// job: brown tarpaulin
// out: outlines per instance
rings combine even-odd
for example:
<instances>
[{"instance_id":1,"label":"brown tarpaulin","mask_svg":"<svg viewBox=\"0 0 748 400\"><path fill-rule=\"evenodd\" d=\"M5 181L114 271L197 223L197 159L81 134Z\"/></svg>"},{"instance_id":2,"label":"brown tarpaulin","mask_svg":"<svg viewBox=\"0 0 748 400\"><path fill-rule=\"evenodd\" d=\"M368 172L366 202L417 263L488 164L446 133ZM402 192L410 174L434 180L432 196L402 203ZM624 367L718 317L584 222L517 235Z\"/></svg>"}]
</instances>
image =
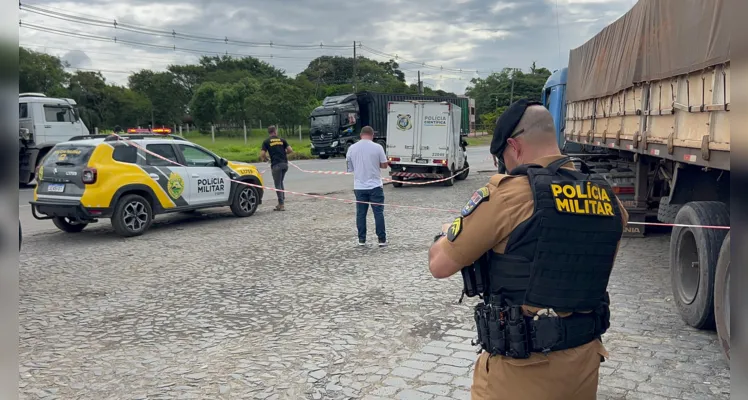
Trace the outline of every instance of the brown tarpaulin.
<instances>
[{"instance_id":1,"label":"brown tarpaulin","mask_svg":"<svg viewBox=\"0 0 748 400\"><path fill-rule=\"evenodd\" d=\"M607 27L583 45L570 51L567 90L567 97L570 102L611 95L630 87L635 83L656 80L692 72L730 60L730 36L724 14L725 6L723 0L640 0L628 13Z\"/></svg>"}]
</instances>

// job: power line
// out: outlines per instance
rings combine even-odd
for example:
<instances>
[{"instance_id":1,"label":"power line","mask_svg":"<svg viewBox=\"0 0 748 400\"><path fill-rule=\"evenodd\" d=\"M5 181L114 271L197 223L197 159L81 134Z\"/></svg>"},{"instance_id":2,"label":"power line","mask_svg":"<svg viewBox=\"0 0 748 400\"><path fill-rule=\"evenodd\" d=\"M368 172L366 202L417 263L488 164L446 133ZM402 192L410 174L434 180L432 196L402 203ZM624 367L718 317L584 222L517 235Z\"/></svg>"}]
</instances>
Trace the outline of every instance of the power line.
<instances>
[{"instance_id":1,"label":"power line","mask_svg":"<svg viewBox=\"0 0 748 400\"><path fill-rule=\"evenodd\" d=\"M292 50L335 49L352 49L352 45L324 45L323 43L317 44L289 44L269 42L260 42L230 39L226 36L222 38L176 32L175 30L169 31L119 22L115 19L110 21L99 18L91 18L61 12L27 4L19 3L19 9L28 12L69 22L115 29L153 36L187 40L206 43L219 44L248 47L280 48Z\"/></svg>"},{"instance_id":2,"label":"power line","mask_svg":"<svg viewBox=\"0 0 748 400\"><path fill-rule=\"evenodd\" d=\"M89 50L85 49L75 49L60 47L46 45L36 44L31 44L19 43L19 47L34 48L39 48L55 50L68 51L80 51L86 54L93 54L108 55L116 57L121 60L124 54L118 53L102 52ZM174 60L165 60L164 57L146 56L142 56L138 55L137 60L170 61Z\"/></svg>"},{"instance_id":3,"label":"power line","mask_svg":"<svg viewBox=\"0 0 748 400\"><path fill-rule=\"evenodd\" d=\"M50 7L41 7L34 5L19 3L19 9L40 15L58 19L69 22L117 29L135 33L159 37L178 39L215 44L221 44L250 47L280 48L292 50L309 50L316 49L339 50L349 50L354 48L350 45L325 45L321 43L317 45L303 44L286 44L270 42L260 42L230 39L226 36L222 38L177 32L137 25L117 22L115 18L111 21L94 17L83 17L58 11ZM424 69L430 69L448 72L461 73L480 74L478 70L438 66L419 61L404 59L395 54L391 54L360 44L357 46L368 53L395 60L399 62L417 65Z\"/></svg>"},{"instance_id":4,"label":"power line","mask_svg":"<svg viewBox=\"0 0 748 400\"><path fill-rule=\"evenodd\" d=\"M96 69L88 68L76 67L72 67L68 66L63 68L68 69L73 69L81 71L92 72L104 72L111 73L130 74L135 74L136 72L131 70L129 71L118 70Z\"/></svg>"},{"instance_id":5,"label":"power line","mask_svg":"<svg viewBox=\"0 0 748 400\"><path fill-rule=\"evenodd\" d=\"M317 58L288 56L279 56L271 54L246 54L229 52L227 51L223 52L193 49L178 47L175 45L170 46L119 39L115 37L111 38L105 36L93 35L56 29L33 24L25 23L21 20L19 24L20 27L68 37L121 44L137 47L143 47L192 53L204 55L207 54L232 56L237 57L252 57L260 59L287 59L312 60Z\"/></svg>"},{"instance_id":6,"label":"power line","mask_svg":"<svg viewBox=\"0 0 748 400\"><path fill-rule=\"evenodd\" d=\"M433 69L437 70L450 72L461 73L479 74L479 71L474 69L466 69L446 67L427 64L424 62L416 61L403 58L395 54L391 54L380 51L361 44L358 46L363 50L364 50L372 54L378 55L384 57L388 57L400 63L406 63L419 65L423 68L428 69Z\"/></svg>"}]
</instances>

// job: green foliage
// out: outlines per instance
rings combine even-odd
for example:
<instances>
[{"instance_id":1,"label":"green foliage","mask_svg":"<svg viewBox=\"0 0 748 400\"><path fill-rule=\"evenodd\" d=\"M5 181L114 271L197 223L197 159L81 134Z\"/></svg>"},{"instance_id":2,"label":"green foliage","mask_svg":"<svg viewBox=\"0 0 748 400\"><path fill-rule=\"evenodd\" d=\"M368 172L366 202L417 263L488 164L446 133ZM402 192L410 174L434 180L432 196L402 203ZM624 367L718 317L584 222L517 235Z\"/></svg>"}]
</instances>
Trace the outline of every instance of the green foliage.
<instances>
[{"instance_id":1,"label":"green foliage","mask_svg":"<svg viewBox=\"0 0 748 400\"><path fill-rule=\"evenodd\" d=\"M537 68L534 63L528 73L510 68L506 68L500 72L492 74L485 78L475 78L471 80L471 85L466 88L466 95L476 100L476 114L484 124L489 122L492 127L496 118L485 116L489 119L485 121L481 117L485 114L490 114L495 112L497 108L509 105L512 100L526 99L540 101L542 89L551 72L545 68Z\"/></svg>"},{"instance_id":2,"label":"green foliage","mask_svg":"<svg viewBox=\"0 0 748 400\"><path fill-rule=\"evenodd\" d=\"M19 50L19 93L34 92L43 93L49 96L61 97L67 94L65 86L68 81L70 76L64 69L67 65L63 63L60 59L54 56L43 53L33 51L20 47Z\"/></svg>"},{"instance_id":3,"label":"green foliage","mask_svg":"<svg viewBox=\"0 0 748 400\"><path fill-rule=\"evenodd\" d=\"M202 129L206 129L209 125L218 121L219 109L218 111L219 93L225 88L221 85L214 82L205 82L200 85L195 92L190 103L190 107L195 125Z\"/></svg>"},{"instance_id":4,"label":"green foliage","mask_svg":"<svg viewBox=\"0 0 748 400\"><path fill-rule=\"evenodd\" d=\"M147 97L153 106L153 118L156 125L165 125L170 126L174 124L180 124L185 114L186 106L190 100L189 92L180 82L175 75L169 72L155 72L148 70L142 70L128 77L128 81L130 89Z\"/></svg>"},{"instance_id":5,"label":"green foliage","mask_svg":"<svg viewBox=\"0 0 748 400\"><path fill-rule=\"evenodd\" d=\"M353 93L355 69L357 91L411 94L419 92L416 84L406 84L404 74L395 60L381 62L362 57L357 57L355 65L352 57L322 56L311 61L306 69L291 79L284 71L253 57L236 58L228 56L202 57L195 65L170 65L165 72L142 70L129 76L127 88L107 83L100 73L79 71L73 74L65 72L65 65L58 57L19 48L19 91L24 92L42 92L49 96L73 98L78 103L81 116L89 128L110 129L117 125L122 127L149 126L152 119L158 127L192 122L203 132L209 132L211 124L216 125L217 131L240 130L243 125L251 126L277 124L283 133L299 125L308 128L308 115L325 97ZM513 97L539 100L543 85L551 73L545 68L536 68L534 64L528 72L506 69L482 79L473 79L465 94L475 99L478 122L491 130L502 108L509 104L513 84ZM451 93L424 87L424 95L457 96Z\"/></svg>"}]
</instances>

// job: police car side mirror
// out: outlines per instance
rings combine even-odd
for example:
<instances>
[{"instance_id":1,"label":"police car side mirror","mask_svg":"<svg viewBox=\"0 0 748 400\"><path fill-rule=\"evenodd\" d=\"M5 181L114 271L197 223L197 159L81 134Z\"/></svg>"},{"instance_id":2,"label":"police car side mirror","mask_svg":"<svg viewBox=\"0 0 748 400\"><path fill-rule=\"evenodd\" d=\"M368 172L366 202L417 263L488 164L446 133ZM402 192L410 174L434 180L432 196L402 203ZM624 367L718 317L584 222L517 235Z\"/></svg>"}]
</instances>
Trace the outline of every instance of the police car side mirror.
<instances>
[{"instance_id":1,"label":"police car side mirror","mask_svg":"<svg viewBox=\"0 0 748 400\"><path fill-rule=\"evenodd\" d=\"M228 165L228 160L222 157L220 159L219 157L218 163L220 167L223 167Z\"/></svg>"}]
</instances>

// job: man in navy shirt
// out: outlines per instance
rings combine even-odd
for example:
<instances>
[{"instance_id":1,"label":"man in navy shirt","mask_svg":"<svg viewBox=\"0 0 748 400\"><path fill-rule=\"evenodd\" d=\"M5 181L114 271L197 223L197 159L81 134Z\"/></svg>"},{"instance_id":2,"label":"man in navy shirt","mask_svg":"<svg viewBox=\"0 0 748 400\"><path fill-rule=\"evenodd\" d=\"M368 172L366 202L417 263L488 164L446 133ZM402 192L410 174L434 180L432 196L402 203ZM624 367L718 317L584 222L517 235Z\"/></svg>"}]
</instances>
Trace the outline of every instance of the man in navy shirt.
<instances>
[{"instance_id":1,"label":"man in navy shirt","mask_svg":"<svg viewBox=\"0 0 748 400\"><path fill-rule=\"evenodd\" d=\"M260 157L263 162L267 161L268 153L270 157L272 175L275 188L279 190L285 190L283 181L288 168L288 163L287 154L291 154L293 150L286 140L277 136L277 130L275 126L270 126L268 129L269 137L263 142ZM285 211L284 207L285 193L277 190L278 206L273 210L278 211Z\"/></svg>"}]
</instances>

